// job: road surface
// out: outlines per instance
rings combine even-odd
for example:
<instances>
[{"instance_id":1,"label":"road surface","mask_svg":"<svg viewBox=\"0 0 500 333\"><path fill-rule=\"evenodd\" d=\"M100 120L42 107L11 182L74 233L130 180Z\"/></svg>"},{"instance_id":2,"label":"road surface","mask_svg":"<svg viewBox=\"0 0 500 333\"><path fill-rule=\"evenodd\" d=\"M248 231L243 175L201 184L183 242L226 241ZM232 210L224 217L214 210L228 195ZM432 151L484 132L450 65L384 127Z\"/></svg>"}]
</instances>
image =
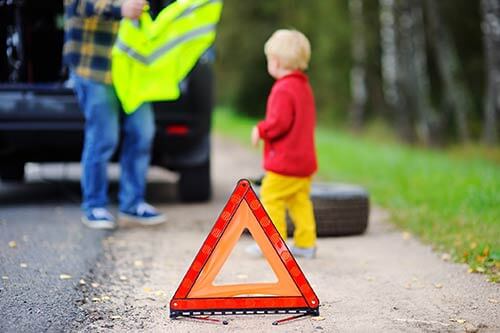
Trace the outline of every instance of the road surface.
<instances>
[{"instance_id":1,"label":"road surface","mask_svg":"<svg viewBox=\"0 0 500 333\"><path fill-rule=\"evenodd\" d=\"M16 198L16 194L2 194L1 218L0 230L1 234L0 275L10 275L8 280L0 282L1 294L0 309L13 317L1 318L0 331L51 331L68 330L85 332L116 331L207 332L282 332L496 332L500 331L500 286L487 282L485 275L467 274L467 267L443 260L442 256L407 233L392 226L384 212L373 208L368 231L362 237L324 238L318 240L318 259L298 261L321 301L320 317L303 319L276 327L270 323L284 316L224 316L230 321L228 326L185 320L169 320L168 315L169 301L227 200L238 179L258 176L260 172L260 153L217 136L214 140L213 158L214 200L203 204L181 204L175 200L176 175L157 169L151 170L148 199L168 215L169 221L165 225L148 228L123 223L119 230L109 234L86 230L79 225L77 182L64 182L64 191L69 197L50 194L57 189L50 187L41 190L34 187L28 190L33 196L28 202ZM238 244L217 279L217 283L270 281L274 277L265 260L247 256L242 249L254 241L245 235ZM78 179L77 171L66 171L65 179ZM9 248L7 241L17 239L17 248ZM59 278L63 272L72 276L67 281ZM36 310L51 314L50 322ZM23 269L17 267L22 260L30 265ZM23 298L32 306L29 313Z\"/></svg>"}]
</instances>

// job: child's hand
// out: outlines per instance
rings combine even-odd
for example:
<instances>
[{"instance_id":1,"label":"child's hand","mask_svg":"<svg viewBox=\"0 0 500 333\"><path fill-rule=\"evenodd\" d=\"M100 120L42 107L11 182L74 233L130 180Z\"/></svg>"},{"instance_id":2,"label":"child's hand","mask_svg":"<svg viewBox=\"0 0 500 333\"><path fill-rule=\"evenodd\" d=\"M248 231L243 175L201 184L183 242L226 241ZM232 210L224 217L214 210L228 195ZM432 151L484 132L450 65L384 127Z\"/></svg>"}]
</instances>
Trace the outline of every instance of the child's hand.
<instances>
[{"instance_id":1,"label":"child's hand","mask_svg":"<svg viewBox=\"0 0 500 333\"><path fill-rule=\"evenodd\" d=\"M259 143L260 137L259 131L257 127L258 126L254 126L252 130L251 137L251 141L253 146L256 147L258 146L258 141Z\"/></svg>"}]
</instances>

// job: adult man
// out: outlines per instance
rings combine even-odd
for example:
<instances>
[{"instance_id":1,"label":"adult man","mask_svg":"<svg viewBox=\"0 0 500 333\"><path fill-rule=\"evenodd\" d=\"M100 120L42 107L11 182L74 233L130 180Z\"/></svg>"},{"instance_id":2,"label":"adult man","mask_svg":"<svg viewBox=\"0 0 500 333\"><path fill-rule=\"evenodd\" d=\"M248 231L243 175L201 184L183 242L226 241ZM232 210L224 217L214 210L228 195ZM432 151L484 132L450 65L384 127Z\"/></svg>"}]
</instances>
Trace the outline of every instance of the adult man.
<instances>
[{"instance_id":1,"label":"adult man","mask_svg":"<svg viewBox=\"0 0 500 333\"><path fill-rule=\"evenodd\" d=\"M115 150L119 140L119 132L120 118L122 122L123 141L120 156L121 175L120 179L119 202L120 218L148 225L165 222L165 216L144 201L147 171L149 166L151 146L155 128L152 108L149 103L142 104L136 111L129 115L120 114L120 104L112 85L111 68L111 51L117 35L120 21L123 17L133 19L139 18L147 2L143 0L65 0L65 29L64 60L70 69L71 77L80 106L85 118L85 137L82 158L82 176L81 181L83 196L82 207L83 211L82 222L91 228L110 229L116 225L113 217L106 208L108 201L107 193L108 189L107 165Z\"/></svg>"}]
</instances>

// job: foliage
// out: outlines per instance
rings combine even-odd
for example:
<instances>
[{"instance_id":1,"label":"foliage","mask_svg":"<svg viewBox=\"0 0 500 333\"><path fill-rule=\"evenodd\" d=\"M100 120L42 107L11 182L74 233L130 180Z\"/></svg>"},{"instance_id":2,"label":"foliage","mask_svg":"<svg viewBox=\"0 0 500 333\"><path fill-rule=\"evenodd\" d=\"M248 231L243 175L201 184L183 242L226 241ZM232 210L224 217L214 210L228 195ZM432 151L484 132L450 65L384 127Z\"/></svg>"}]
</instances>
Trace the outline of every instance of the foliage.
<instances>
[{"instance_id":1,"label":"foliage","mask_svg":"<svg viewBox=\"0 0 500 333\"><path fill-rule=\"evenodd\" d=\"M390 211L394 220L401 228L409 230L435 245L437 250L447 252L457 261L467 263L473 272L487 272L493 280L500 280L500 205L500 170L498 162L471 154L468 147L462 154L459 148L455 148L450 152L410 148L400 145L389 138L381 139L371 136L356 137L339 130L321 127L317 132L317 143L320 166L319 177L330 180L355 182L367 187L375 203L381 205ZM248 142L250 129L256 120L237 116L225 109L216 113L215 122L216 130ZM496 149L491 155L496 159L500 156L500 150Z\"/></svg>"}]
</instances>

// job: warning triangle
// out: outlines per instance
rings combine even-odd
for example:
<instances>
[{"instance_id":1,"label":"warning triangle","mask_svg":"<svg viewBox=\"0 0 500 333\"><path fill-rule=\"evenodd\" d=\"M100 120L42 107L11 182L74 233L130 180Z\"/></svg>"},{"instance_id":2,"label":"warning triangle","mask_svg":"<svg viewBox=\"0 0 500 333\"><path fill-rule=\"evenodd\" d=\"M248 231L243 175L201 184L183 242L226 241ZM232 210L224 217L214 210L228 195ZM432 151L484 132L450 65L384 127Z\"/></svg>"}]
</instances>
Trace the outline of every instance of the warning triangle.
<instances>
[{"instance_id":1,"label":"warning triangle","mask_svg":"<svg viewBox=\"0 0 500 333\"><path fill-rule=\"evenodd\" d=\"M170 303L170 317L217 314L246 314L285 313L305 313L315 315L319 314L319 300L304 275L288 248L269 217L251 186L248 180L240 180L219 217L213 227L180 284ZM214 281L237 243L241 235L245 230L249 231L260 248L277 278L277 282L215 285Z\"/></svg>"}]
</instances>

